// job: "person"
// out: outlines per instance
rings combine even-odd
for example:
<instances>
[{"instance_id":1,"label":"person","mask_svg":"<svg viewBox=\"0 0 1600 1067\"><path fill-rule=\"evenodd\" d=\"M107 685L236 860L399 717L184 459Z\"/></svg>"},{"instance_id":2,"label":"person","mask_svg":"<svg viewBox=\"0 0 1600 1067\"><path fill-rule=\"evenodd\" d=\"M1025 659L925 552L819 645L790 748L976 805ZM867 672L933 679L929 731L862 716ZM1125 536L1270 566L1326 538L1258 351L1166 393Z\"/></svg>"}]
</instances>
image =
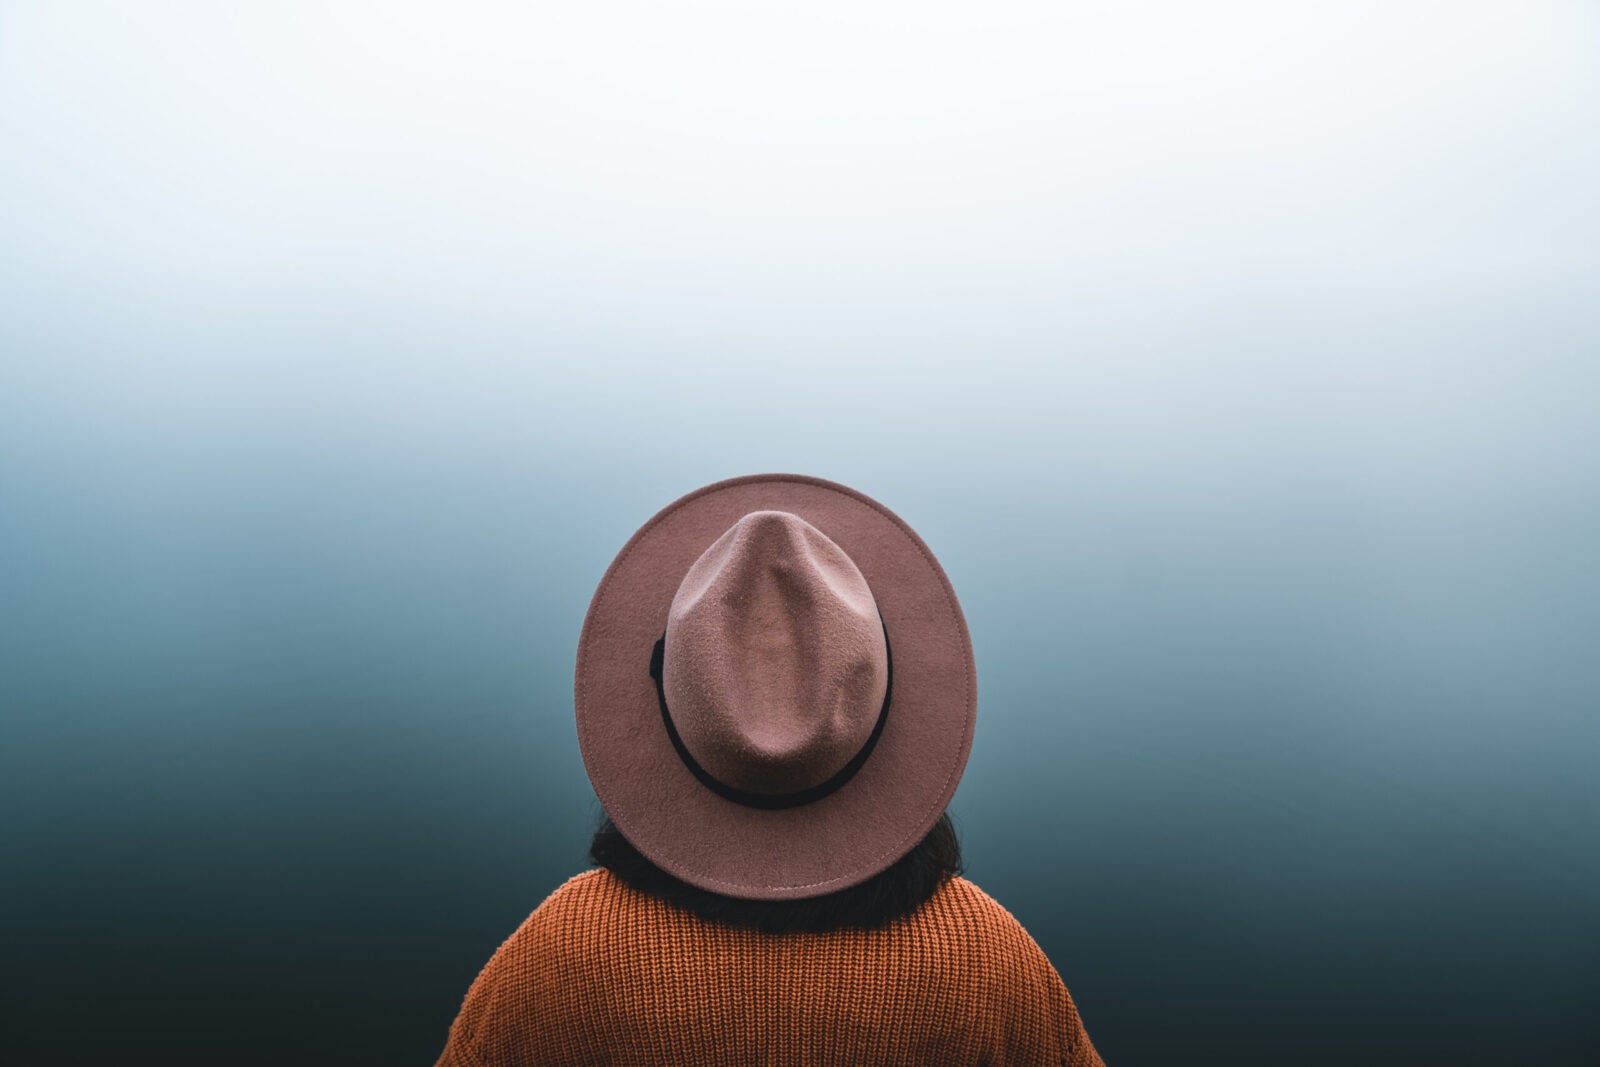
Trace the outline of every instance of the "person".
<instances>
[{"instance_id":1,"label":"person","mask_svg":"<svg viewBox=\"0 0 1600 1067\"><path fill-rule=\"evenodd\" d=\"M553 891L497 949L468 989L437 1063L442 1067L581 1064L634 1065L988 1064L1104 1067L1059 972L1013 915L962 874L960 846L947 810L970 753L977 707L973 653L964 617L944 571L917 533L884 506L847 486L803 475L753 475L704 486L663 509L627 542L598 584L578 640L574 711L582 759L604 813L589 850L596 864Z\"/></svg>"}]
</instances>

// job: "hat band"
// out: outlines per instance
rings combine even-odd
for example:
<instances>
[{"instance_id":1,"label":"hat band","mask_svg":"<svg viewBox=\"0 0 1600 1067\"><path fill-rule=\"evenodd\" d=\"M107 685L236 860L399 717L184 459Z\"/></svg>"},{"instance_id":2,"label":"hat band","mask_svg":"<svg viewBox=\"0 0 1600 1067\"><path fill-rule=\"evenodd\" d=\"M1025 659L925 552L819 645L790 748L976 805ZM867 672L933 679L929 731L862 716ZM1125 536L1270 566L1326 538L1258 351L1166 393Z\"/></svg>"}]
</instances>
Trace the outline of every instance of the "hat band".
<instances>
[{"instance_id":1,"label":"hat band","mask_svg":"<svg viewBox=\"0 0 1600 1067\"><path fill-rule=\"evenodd\" d=\"M664 691L663 672L666 633L654 643L648 670L654 680L663 722L667 733L680 759L701 783L719 796L744 806L770 810L796 807L816 801L838 790L854 777L864 764L881 736L886 722L892 695L892 663L886 626L884 624L886 680L884 700L871 734L850 761L823 783L802 790L775 794L761 793L737 788L719 780L701 765L688 750L674 724Z\"/></svg>"}]
</instances>

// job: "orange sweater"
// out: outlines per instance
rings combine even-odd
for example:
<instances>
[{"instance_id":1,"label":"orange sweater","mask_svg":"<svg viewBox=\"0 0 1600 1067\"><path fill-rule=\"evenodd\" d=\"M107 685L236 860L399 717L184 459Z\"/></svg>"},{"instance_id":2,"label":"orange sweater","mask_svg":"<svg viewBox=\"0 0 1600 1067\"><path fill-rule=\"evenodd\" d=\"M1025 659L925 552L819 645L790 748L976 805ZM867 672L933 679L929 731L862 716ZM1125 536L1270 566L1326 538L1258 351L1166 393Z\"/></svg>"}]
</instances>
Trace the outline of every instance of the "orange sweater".
<instances>
[{"instance_id":1,"label":"orange sweater","mask_svg":"<svg viewBox=\"0 0 1600 1067\"><path fill-rule=\"evenodd\" d=\"M1060 1065L1102 1067L1064 983L1038 945L1003 907L965 878L950 878L917 912L881 930L770 934L710 923L633 889L602 868L575 876L550 895L498 949L470 987L438 1062L439 1067L512 1067L516 1065L929 1065Z\"/></svg>"}]
</instances>

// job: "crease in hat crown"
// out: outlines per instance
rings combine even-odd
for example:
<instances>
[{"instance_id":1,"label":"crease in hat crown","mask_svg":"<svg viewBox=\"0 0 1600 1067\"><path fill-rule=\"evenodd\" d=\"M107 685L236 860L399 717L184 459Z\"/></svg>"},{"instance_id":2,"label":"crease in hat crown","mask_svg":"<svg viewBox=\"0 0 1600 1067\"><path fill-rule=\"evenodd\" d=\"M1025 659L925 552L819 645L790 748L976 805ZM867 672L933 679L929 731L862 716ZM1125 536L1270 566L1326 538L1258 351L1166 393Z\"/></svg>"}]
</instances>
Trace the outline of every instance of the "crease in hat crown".
<instances>
[{"instance_id":1,"label":"crease in hat crown","mask_svg":"<svg viewBox=\"0 0 1600 1067\"><path fill-rule=\"evenodd\" d=\"M693 490L661 508L622 545L595 589L580 636L574 675L575 724L586 770L606 813L642 854L665 872L702 889L739 898L777 900L816 897L858 884L889 867L922 839L954 796L971 749L977 708L976 672L970 639L956 594L928 545L890 508L854 488L804 474L757 474L725 479ZM753 804L712 784L713 757L703 725L677 731L673 718L690 718L668 707L664 674L687 686L684 630L675 646L663 638L674 598L692 566L739 520L766 509L798 516L841 547L864 577L887 629L885 669L892 656L893 677L868 740L832 779L825 776L839 752L789 781L809 788L781 791L781 782L755 775L739 779L779 794L775 801L841 785L795 803ZM746 761L735 758L717 768L730 777Z\"/></svg>"},{"instance_id":2,"label":"crease in hat crown","mask_svg":"<svg viewBox=\"0 0 1600 1067\"><path fill-rule=\"evenodd\" d=\"M888 650L875 597L855 562L823 532L795 513L762 509L745 514L704 551L685 574L671 603L666 627L662 687L674 723L688 751L711 775L736 788L763 793L781 793L813 787L837 773L864 747L880 715L888 686Z\"/></svg>"}]
</instances>

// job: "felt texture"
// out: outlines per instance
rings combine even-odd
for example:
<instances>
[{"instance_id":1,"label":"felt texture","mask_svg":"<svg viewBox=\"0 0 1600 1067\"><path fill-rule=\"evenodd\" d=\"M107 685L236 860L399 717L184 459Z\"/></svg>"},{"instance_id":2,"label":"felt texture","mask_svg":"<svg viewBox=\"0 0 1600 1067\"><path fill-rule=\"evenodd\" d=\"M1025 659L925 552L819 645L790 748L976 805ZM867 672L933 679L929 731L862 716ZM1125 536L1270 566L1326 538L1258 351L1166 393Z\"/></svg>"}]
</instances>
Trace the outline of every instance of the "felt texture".
<instances>
[{"instance_id":1,"label":"felt texture","mask_svg":"<svg viewBox=\"0 0 1600 1067\"><path fill-rule=\"evenodd\" d=\"M745 515L706 550L685 575L672 601L666 631L663 686L676 729L695 760L722 782L757 793L785 793L817 786L842 769L863 747L882 710L888 678L887 651L875 601L863 575L847 555L822 532L792 513L768 510Z\"/></svg>"},{"instance_id":2,"label":"felt texture","mask_svg":"<svg viewBox=\"0 0 1600 1067\"><path fill-rule=\"evenodd\" d=\"M1019 1067L1104 1067L1060 973L1017 920L982 889L961 877L950 878L914 913L882 929L773 934L712 923L631 888L607 870L580 873L549 896L496 951L473 982L449 1031L436 1067L606 1064L799 1067L848 1064Z\"/></svg>"},{"instance_id":3,"label":"felt texture","mask_svg":"<svg viewBox=\"0 0 1600 1067\"><path fill-rule=\"evenodd\" d=\"M637 531L609 566L590 604L579 641L574 692L577 733L586 771L606 812L642 854L681 880L721 894L752 899L788 899L820 895L859 883L886 868L920 841L950 802L969 756L976 714L976 679L970 638L955 593L931 551L908 525L873 499L839 484L801 475L773 474L731 479L702 488L669 505ZM655 641L667 632L665 674L694 724L691 751L731 776L770 791L824 773L841 752L848 761L876 716L876 651L864 631L872 605L881 619L893 657L892 695L883 733L860 771L837 791L800 806L768 811L740 805L706 789L679 758L665 730L649 662ZM754 627L749 642L781 669L765 681L754 667L718 663L713 635L727 632L742 609ZM843 673L830 679L804 677L805 649L782 642L809 630L822 662ZM691 602L700 586L751 593L750 605ZM676 657L670 624L679 592L684 589L684 657ZM804 703L804 716L775 730L767 727L784 710L796 714ZM816 634L825 616L842 628L826 641ZM826 694L822 710L786 693ZM788 575L762 568L762 560L787 559ZM799 620L777 618L779 605L804 609ZM867 588L863 594L834 548L856 568ZM755 727L738 717L755 711ZM679 706L669 689L675 724Z\"/></svg>"}]
</instances>

